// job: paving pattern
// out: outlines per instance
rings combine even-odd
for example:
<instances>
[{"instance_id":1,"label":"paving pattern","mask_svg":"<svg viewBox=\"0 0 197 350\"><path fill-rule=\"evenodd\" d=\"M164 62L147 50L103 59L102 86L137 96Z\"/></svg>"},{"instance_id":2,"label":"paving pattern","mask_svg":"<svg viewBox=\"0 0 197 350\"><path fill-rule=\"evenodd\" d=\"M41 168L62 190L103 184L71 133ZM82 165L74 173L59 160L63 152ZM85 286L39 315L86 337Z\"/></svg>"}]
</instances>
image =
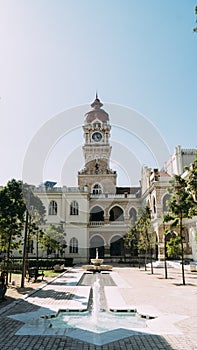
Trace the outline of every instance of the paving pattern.
<instances>
[{"instance_id":1,"label":"paving pattern","mask_svg":"<svg viewBox=\"0 0 197 350\"><path fill-rule=\"evenodd\" d=\"M75 269L71 272L62 275L41 289L36 291L25 299L12 304L7 308L0 308L0 330L1 348L5 350L61 350L65 349L72 350L180 350L197 350L197 284L196 282L197 274L188 274L191 283L184 287L179 285L177 281L180 277L178 272L173 270L171 274L173 277L167 281L163 279L160 272L152 276L147 273L131 268L118 268L113 270L112 275L116 286L107 286L106 289L115 288L117 293L112 293L108 292L107 302L108 306L115 303L115 299L121 305L120 300L122 300L122 307L134 305L143 312L153 313L159 318L148 322L153 322L150 332L143 329L139 331L124 329L115 329L109 332L105 332L102 336L85 330L81 330L81 336L79 340L75 335L76 330L61 333L58 329L56 334L49 327L45 333L37 334L32 333L25 335L21 330L28 321L32 322L32 314L37 315L47 315L53 313L62 308L78 308L86 309L89 301L90 290L90 286L78 286L78 282L81 278L83 273L80 269ZM171 331L167 328L171 321Z\"/></svg>"}]
</instances>

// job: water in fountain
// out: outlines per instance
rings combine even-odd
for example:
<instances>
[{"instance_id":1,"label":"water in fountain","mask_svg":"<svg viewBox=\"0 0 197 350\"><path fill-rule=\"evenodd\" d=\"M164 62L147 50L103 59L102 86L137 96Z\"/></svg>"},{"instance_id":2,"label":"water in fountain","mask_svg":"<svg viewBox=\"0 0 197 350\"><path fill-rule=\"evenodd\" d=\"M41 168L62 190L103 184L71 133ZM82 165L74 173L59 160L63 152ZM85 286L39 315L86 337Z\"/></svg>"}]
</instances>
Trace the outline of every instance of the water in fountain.
<instances>
[{"instance_id":1,"label":"water in fountain","mask_svg":"<svg viewBox=\"0 0 197 350\"><path fill-rule=\"evenodd\" d=\"M92 284L92 301L90 309L88 313L68 313L61 310L56 318L51 319L51 323L53 328L79 328L84 330L88 330L97 333L102 333L107 331L111 329L124 328L142 328L146 327L145 320L138 317L133 313L129 314L129 313L117 314L106 311L106 303L104 289L104 285L115 285L110 275L104 275L97 273L92 275L84 274L84 282L82 278L81 285L88 285Z\"/></svg>"},{"instance_id":2,"label":"water in fountain","mask_svg":"<svg viewBox=\"0 0 197 350\"><path fill-rule=\"evenodd\" d=\"M98 320L98 317L100 309L100 284L98 276L98 274L95 283L94 281L93 288L93 298L92 315L92 322L95 324L97 324Z\"/></svg>"}]
</instances>

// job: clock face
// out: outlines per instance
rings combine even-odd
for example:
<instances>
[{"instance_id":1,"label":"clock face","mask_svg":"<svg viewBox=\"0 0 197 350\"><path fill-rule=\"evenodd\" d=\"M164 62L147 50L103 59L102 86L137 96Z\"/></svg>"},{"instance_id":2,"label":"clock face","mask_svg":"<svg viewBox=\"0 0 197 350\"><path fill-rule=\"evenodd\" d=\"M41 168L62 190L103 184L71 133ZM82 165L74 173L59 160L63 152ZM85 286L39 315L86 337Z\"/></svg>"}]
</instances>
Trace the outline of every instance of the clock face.
<instances>
[{"instance_id":1,"label":"clock face","mask_svg":"<svg viewBox=\"0 0 197 350\"><path fill-rule=\"evenodd\" d=\"M99 132L95 132L94 134L93 132L92 138L95 142L99 142L102 138L102 134Z\"/></svg>"}]
</instances>

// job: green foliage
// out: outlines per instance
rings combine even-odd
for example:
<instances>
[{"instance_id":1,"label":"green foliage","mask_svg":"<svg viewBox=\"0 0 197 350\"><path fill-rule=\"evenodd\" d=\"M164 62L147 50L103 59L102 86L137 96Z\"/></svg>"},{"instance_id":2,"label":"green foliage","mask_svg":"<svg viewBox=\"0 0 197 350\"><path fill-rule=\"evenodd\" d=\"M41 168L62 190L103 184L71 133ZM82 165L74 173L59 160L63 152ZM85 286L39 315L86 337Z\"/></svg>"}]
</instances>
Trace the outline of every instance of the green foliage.
<instances>
[{"instance_id":1,"label":"green foliage","mask_svg":"<svg viewBox=\"0 0 197 350\"><path fill-rule=\"evenodd\" d=\"M155 237L156 239L155 233L151 224L151 212L149 207L147 206L144 208L140 208L139 213L139 218L136 225L137 229L139 232L139 242L138 246L140 251L145 251L150 250L155 247L156 241Z\"/></svg>"},{"instance_id":2,"label":"green foliage","mask_svg":"<svg viewBox=\"0 0 197 350\"><path fill-rule=\"evenodd\" d=\"M196 152L196 156L194 161L191 167L187 167L187 169L189 172L189 176L187 181L188 187L189 192L190 192L193 197L196 206L197 208L197 154Z\"/></svg>"},{"instance_id":3,"label":"green foliage","mask_svg":"<svg viewBox=\"0 0 197 350\"><path fill-rule=\"evenodd\" d=\"M5 252L6 252L7 260L9 260L12 249L18 249L21 243L21 236L22 230L24 226L24 215L26 207L23 196L22 187L22 182L13 179L8 182L6 186L1 189L0 194L0 249Z\"/></svg>"},{"instance_id":4,"label":"green foliage","mask_svg":"<svg viewBox=\"0 0 197 350\"><path fill-rule=\"evenodd\" d=\"M33 191L33 187L29 185L25 184L23 186L23 193L26 205L26 207L28 210L30 219L29 221L29 225L28 229L30 238L36 234L39 230L41 225L45 224L45 217L46 211L45 207L39 197L36 196Z\"/></svg>"},{"instance_id":5,"label":"green foliage","mask_svg":"<svg viewBox=\"0 0 197 350\"><path fill-rule=\"evenodd\" d=\"M156 244L156 235L151 224L151 213L150 209L147 205L146 207L140 208L138 214L138 219L136 223L132 225L131 225L125 238L125 240L126 244L130 247L131 253L134 251L138 253L139 252L143 254L145 254L145 268L146 270L146 266L147 254L150 254L151 268L152 274L153 272L152 257Z\"/></svg>"},{"instance_id":6,"label":"green foliage","mask_svg":"<svg viewBox=\"0 0 197 350\"><path fill-rule=\"evenodd\" d=\"M46 249L47 251L47 255L48 255L53 251L59 251L62 256L63 250L66 246L66 243L64 237L63 225L60 225L50 224L44 232L44 233L41 239L42 249Z\"/></svg>"},{"instance_id":7,"label":"green foliage","mask_svg":"<svg viewBox=\"0 0 197 350\"><path fill-rule=\"evenodd\" d=\"M150 209L147 205L146 207L140 208L138 214L138 219L135 225L129 227L129 229L125 238L125 241L128 246L133 247L137 247L139 251L144 252L151 249L155 247L156 241L156 237L155 233L151 224L151 214Z\"/></svg>"},{"instance_id":8,"label":"green foliage","mask_svg":"<svg viewBox=\"0 0 197 350\"><path fill-rule=\"evenodd\" d=\"M192 218L193 215L195 215L195 205L194 200L192 195L188 190L188 185L185 179L184 179L179 175L174 175L172 181L171 179L170 184L169 193L171 193L171 197L169 201L169 216L171 217L172 223L176 226L178 223L175 219L186 218ZM175 220L175 222L173 223L174 219Z\"/></svg>"},{"instance_id":9,"label":"green foliage","mask_svg":"<svg viewBox=\"0 0 197 350\"><path fill-rule=\"evenodd\" d=\"M185 285L184 266L183 262L184 260L183 230L184 232L183 219L186 218L192 218L193 215L195 215L195 204L194 199L192 193L188 189L188 185L186 180L179 175L174 175L170 183L169 192L171 195L169 202L169 207L168 205L169 210L168 214L164 214L163 221L165 223L169 223L170 229L177 228L178 239L172 242L170 246L168 243L169 249L169 253L172 253L175 248L177 241L180 240L181 248L182 269L182 273L183 285Z\"/></svg>"},{"instance_id":10,"label":"green foliage","mask_svg":"<svg viewBox=\"0 0 197 350\"><path fill-rule=\"evenodd\" d=\"M171 238L169 242L168 241L166 245L167 249L167 253L169 257L178 258L182 257L181 256L181 237L179 236L174 237L176 238Z\"/></svg>"},{"instance_id":11,"label":"green foliage","mask_svg":"<svg viewBox=\"0 0 197 350\"><path fill-rule=\"evenodd\" d=\"M126 244L129 248L131 253L131 255L137 255L138 247L139 234L135 224L134 224L130 226L124 240Z\"/></svg>"}]
</instances>

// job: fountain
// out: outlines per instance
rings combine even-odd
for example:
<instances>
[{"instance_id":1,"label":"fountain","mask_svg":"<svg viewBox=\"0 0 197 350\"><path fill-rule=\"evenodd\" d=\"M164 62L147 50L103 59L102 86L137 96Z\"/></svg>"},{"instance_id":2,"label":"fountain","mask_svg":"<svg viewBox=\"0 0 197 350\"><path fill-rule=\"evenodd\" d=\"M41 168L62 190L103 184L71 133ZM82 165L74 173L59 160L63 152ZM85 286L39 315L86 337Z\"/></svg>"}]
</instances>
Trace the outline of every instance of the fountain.
<instances>
[{"instance_id":1,"label":"fountain","mask_svg":"<svg viewBox=\"0 0 197 350\"><path fill-rule=\"evenodd\" d=\"M62 310L59 311L56 316L51 318L50 321L51 328L56 329L60 329L65 328L69 330L73 330L80 329L84 331L93 332L87 334L90 338L92 334L102 334L111 330L116 331L114 330L125 328L129 330L134 329L144 329L146 326L146 320L139 317L136 310L129 312L120 312L116 313L112 312L106 310L105 300L105 296L103 294L103 285L102 281L104 276L96 274L94 278L92 275L92 280L94 281L92 285L92 302L88 311L82 313L78 312L73 312L73 313Z\"/></svg>"},{"instance_id":2,"label":"fountain","mask_svg":"<svg viewBox=\"0 0 197 350\"><path fill-rule=\"evenodd\" d=\"M103 259L101 258L99 258L98 253L98 248L96 248L96 257L91 259L91 264L89 265L84 265L81 267L87 271L97 272L106 271L110 271L112 270L112 266L110 265L103 265L102 262L103 264Z\"/></svg>"},{"instance_id":3,"label":"fountain","mask_svg":"<svg viewBox=\"0 0 197 350\"><path fill-rule=\"evenodd\" d=\"M78 286L83 289L83 286L92 286L92 291L87 298L89 298L89 305L88 309L80 310L80 304L87 301L83 299L85 294L82 293L83 298L80 302L80 290L75 294L72 289L71 299L65 299L65 308L59 308L59 310L54 313L49 313L49 309L42 307L36 311L22 314L14 315L14 318L25 323L15 335L35 335L64 336L69 337L97 345L102 345L134 335L141 334L146 330L148 320L145 317L141 318L136 309L129 309L125 310L125 305L122 305L122 311L121 309L111 312L106 298L105 287L110 287L112 295L113 293L113 287L117 287L110 274L94 274L84 273L82 278L80 278ZM75 309L69 308L69 302L76 299L77 304L79 302L79 309ZM96 256L99 260L97 252Z\"/></svg>"}]
</instances>

